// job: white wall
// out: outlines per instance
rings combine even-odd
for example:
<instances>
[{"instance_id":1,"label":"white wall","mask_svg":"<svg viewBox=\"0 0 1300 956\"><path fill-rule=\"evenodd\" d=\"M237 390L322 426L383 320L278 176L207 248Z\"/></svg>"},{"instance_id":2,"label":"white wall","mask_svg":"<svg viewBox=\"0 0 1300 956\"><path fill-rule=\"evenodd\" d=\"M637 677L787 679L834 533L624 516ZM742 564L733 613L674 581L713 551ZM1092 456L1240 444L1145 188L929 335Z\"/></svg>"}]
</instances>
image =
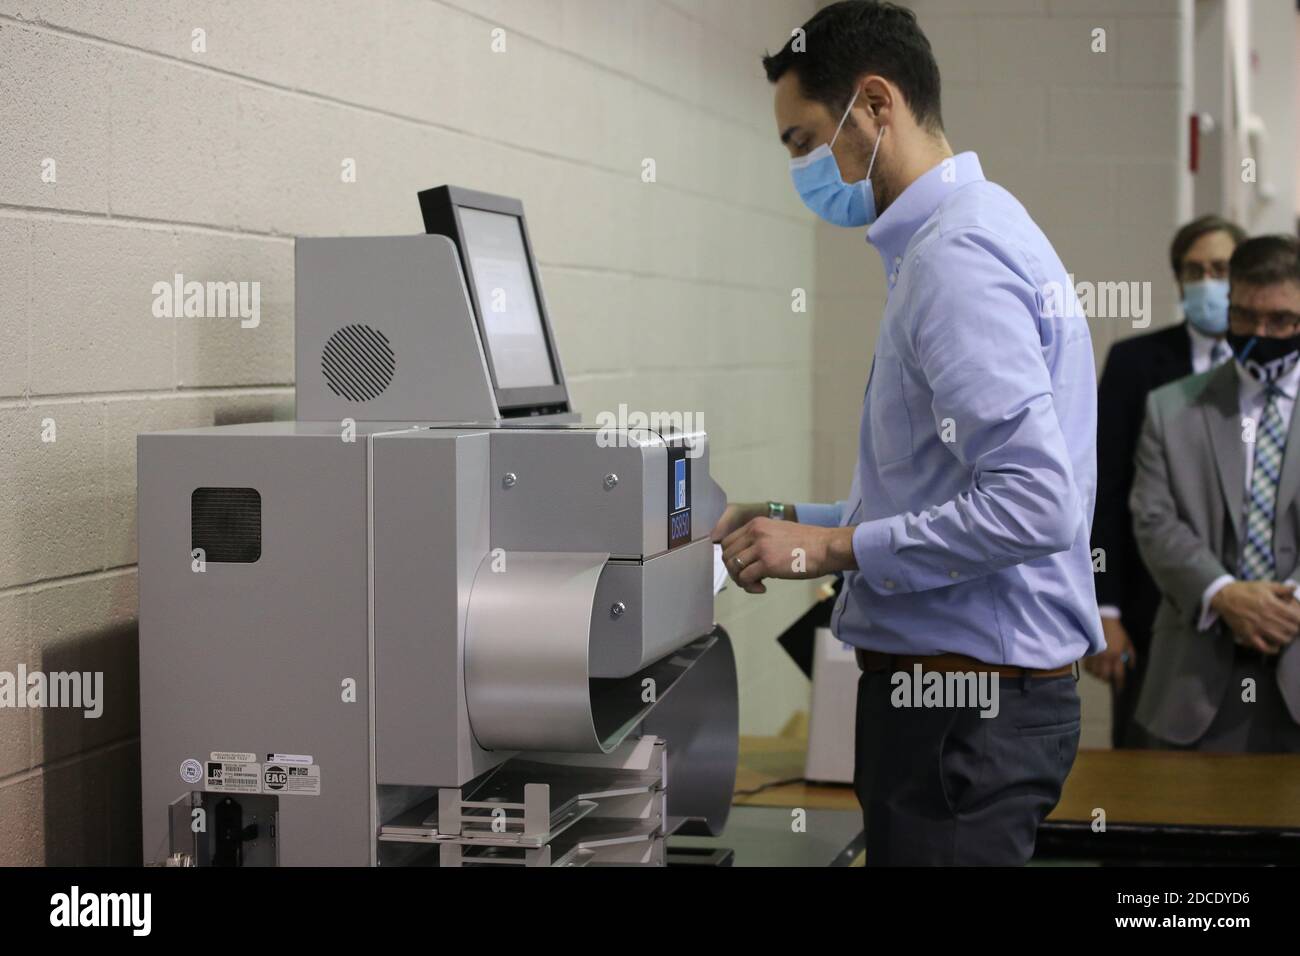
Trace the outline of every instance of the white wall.
<instances>
[{"instance_id":1,"label":"white wall","mask_svg":"<svg viewBox=\"0 0 1300 956\"><path fill-rule=\"evenodd\" d=\"M1297 179L1300 175L1300 165L1297 161L1297 114L1300 86L1298 46L1300 42L1300 15L1293 0L1256 0L1249 4L1249 47L1251 54L1250 86L1250 110L1261 118L1267 131L1267 147L1257 159L1260 167L1260 185L1267 180L1273 191L1271 198L1264 198L1257 187L1248 189L1244 225L1253 233L1295 233L1298 210Z\"/></svg>"},{"instance_id":2,"label":"white wall","mask_svg":"<svg viewBox=\"0 0 1300 956\"><path fill-rule=\"evenodd\" d=\"M1193 109L1201 118L1201 167L1195 177L1193 213L1218 213L1237 221L1251 234L1294 232L1296 207L1297 79L1297 42L1300 37L1300 21L1293 0L1194 0Z\"/></svg>"},{"instance_id":3,"label":"white wall","mask_svg":"<svg viewBox=\"0 0 1300 956\"><path fill-rule=\"evenodd\" d=\"M275 2L0 0L0 669L103 670L108 687L105 715L96 722L54 711L0 710L0 864L138 860L138 732L135 641L134 438L139 431L292 415L293 235L419 233L416 190L449 182L524 199L574 400L588 418L618 407L700 413L714 440L714 473L734 497L809 497L812 471L811 323L790 311L790 289L812 283L813 223L792 194L758 57L813 12L810 0L746 0L743 13L717 0L279 0ZM806 686L770 640L807 605L809 585L790 584L761 600L729 592L718 607L739 648L744 728L772 732L806 699ZM152 285L179 272L192 279L262 282L262 322L255 330L224 320L161 320L151 316ZM357 182L341 182L341 163L356 160ZM641 181L646 157L657 163L657 183ZM41 442L43 420L55 420L57 441ZM206 53L191 50L194 29L206 31ZM490 50L495 28L505 29L505 53ZM41 180L46 158L55 160L56 183Z\"/></svg>"},{"instance_id":4,"label":"white wall","mask_svg":"<svg viewBox=\"0 0 1300 956\"><path fill-rule=\"evenodd\" d=\"M1154 298L1152 328L1174 319L1177 296L1166 258L1169 241L1184 215L1186 184L1185 108L1190 92L1179 71L1186 6L1175 0L913 0L912 6L934 49L943 79L942 109L948 138L955 151L976 150L986 175L1016 195L1053 242L1067 268L1081 281L1151 281ZM822 499L845 496L856 456L857 423L885 294L880 259L859 235L824 225L817 230L817 299L815 352L817 488ZM1079 685L1084 701L1084 746L1109 746L1109 702L1105 688L1086 674ZM1091 324L1098 371L1112 340L1135 333L1129 321L1096 319ZM1091 52L1093 29L1105 29L1106 53Z\"/></svg>"}]
</instances>

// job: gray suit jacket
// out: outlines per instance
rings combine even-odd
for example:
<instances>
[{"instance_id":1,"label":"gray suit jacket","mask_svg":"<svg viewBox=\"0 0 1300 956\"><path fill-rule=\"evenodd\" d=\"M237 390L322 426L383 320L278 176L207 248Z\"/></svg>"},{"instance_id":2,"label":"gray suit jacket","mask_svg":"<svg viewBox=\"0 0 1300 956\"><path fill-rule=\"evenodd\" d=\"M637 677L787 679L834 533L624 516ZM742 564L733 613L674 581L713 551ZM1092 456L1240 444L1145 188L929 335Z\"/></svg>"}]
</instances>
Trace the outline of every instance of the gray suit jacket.
<instances>
[{"instance_id":1,"label":"gray suit jacket","mask_svg":"<svg viewBox=\"0 0 1300 956\"><path fill-rule=\"evenodd\" d=\"M1136 540L1143 560L1163 595L1153 629L1147 672L1135 715L1137 721L1154 735L1177 744L1192 744L1208 730L1228 689L1233 661L1233 639L1222 621L1204 633L1197 630L1203 592L1213 580L1226 573L1235 577L1244 522L1245 454L1236 362L1228 362L1208 372L1180 379L1150 393L1135 459L1136 472L1130 502ZM1278 493L1275 524L1274 553L1278 580L1290 578L1296 569L1300 519L1300 405L1291 420ZM1291 717L1300 723L1300 655L1297 641L1284 650L1276 673Z\"/></svg>"}]
</instances>

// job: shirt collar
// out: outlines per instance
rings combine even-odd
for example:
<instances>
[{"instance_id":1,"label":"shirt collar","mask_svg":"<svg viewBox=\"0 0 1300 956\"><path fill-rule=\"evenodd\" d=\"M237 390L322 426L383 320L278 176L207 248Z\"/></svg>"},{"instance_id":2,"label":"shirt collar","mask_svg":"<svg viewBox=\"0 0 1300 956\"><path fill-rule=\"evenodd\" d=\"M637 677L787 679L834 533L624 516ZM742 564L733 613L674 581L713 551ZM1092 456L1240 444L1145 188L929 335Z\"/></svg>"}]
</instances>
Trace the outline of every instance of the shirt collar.
<instances>
[{"instance_id":1,"label":"shirt collar","mask_svg":"<svg viewBox=\"0 0 1300 956\"><path fill-rule=\"evenodd\" d=\"M1295 366L1273 384L1283 396L1294 401L1300 386L1300 361ZM1253 397L1264 391L1267 386L1256 379L1238 362L1234 360L1233 364L1237 371L1243 394L1248 397Z\"/></svg>"},{"instance_id":2,"label":"shirt collar","mask_svg":"<svg viewBox=\"0 0 1300 956\"><path fill-rule=\"evenodd\" d=\"M1223 337L1215 337L1202 332L1189 322L1185 321L1184 326L1188 334L1192 351L1193 365L1197 365L1197 359L1203 359L1209 362L1211 366L1216 365L1215 359L1222 356L1231 357L1231 351ZM1216 357L1216 350L1222 349Z\"/></svg>"},{"instance_id":3,"label":"shirt collar","mask_svg":"<svg viewBox=\"0 0 1300 956\"><path fill-rule=\"evenodd\" d=\"M934 213L949 194L968 183L985 180L976 152L969 151L956 154L950 163L945 159L912 182L875 221L867 231L866 238L879 252L888 272L897 265L913 235Z\"/></svg>"},{"instance_id":4,"label":"shirt collar","mask_svg":"<svg viewBox=\"0 0 1300 956\"><path fill-rule=\"evenodd\" d=\"M1219 339L1202 332L1190 323L1185 321L1184 324L1195 349L1198 346L1208 352L1213 349L1214 345Z\"/></svg>"}]
</instances>

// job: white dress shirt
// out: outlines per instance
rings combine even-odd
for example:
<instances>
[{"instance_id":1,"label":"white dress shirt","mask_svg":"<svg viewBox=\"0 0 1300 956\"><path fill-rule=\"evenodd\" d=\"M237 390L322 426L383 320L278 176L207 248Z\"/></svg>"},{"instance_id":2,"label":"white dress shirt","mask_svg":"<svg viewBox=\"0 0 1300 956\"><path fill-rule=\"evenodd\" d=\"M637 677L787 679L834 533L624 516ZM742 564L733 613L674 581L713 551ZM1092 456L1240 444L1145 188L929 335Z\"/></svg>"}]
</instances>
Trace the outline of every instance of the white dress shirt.
<instances>
[{"instance_id":1,"label":"white dress shirt","mask_svg":"<svg viewBox=\"0 0 1300 956\"><path fill-rule=\"evenodd\" d=\"M1191 362L1194 375L1210 370L1231 357L1231 351L1222 337L1213 337L1199 331L1188 322L1185 326L1189 336L1191 349Z\"/></svg>"}]
</instances>

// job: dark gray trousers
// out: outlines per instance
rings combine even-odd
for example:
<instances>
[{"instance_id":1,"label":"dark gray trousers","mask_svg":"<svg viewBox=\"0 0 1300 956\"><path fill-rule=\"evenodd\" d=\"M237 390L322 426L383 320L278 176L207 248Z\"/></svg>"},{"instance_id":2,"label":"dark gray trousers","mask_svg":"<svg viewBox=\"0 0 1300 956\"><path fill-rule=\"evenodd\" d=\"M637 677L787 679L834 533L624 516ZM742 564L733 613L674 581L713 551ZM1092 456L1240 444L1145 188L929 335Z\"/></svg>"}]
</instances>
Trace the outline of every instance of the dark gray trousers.
<instances>
[{"instance_id":1,"label":"dark gray trousers","mask_svg":"<svg viewBox=\"0 0 1300 956\"><path fill-rule=\"evenodd\" d=\"M1024 865L1033 855L1038 826L1056 804L1076 755L1080 732L1080 705L1074 676L1039 678L999 678L999 714L985 719L975 707L902 708L891 705L891 673L884 670L860 675L856 727L855 791L863 809L867 866L910 865Z\"/></svg>"}]
</instances>

